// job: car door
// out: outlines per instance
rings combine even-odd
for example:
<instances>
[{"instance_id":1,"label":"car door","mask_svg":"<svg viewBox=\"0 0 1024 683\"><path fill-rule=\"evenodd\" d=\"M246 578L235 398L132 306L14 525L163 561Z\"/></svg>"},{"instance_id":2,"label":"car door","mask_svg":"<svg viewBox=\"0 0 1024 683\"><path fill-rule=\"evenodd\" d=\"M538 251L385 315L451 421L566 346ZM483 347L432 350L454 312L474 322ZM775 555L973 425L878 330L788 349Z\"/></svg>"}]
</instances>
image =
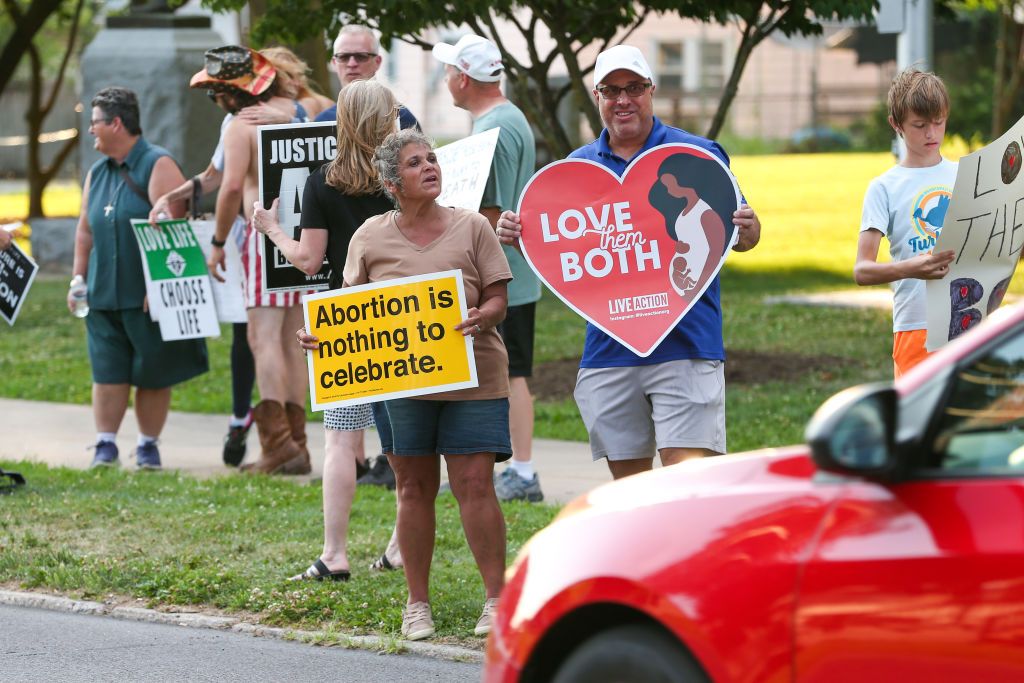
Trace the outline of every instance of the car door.
<instances>
[{"instance_id":1,"label":"car door","mask_svg":"<svg viewBox=\"0 0 1024 683\"><path fill-rule=\"evenodd\" d=\"M843 493L824 525L799 582L794 641L794 667L798 681L1012 681L1024 680L1024 343L1024 334L1016 333L999 338L966 359L951 373L929 423L920 427L918 444L910 453L917 463L909 482L886 486L863 481L820 481L820 486L843 486ZM912 394L902 404L916 400Z\"/></svg>"}]
</instances>

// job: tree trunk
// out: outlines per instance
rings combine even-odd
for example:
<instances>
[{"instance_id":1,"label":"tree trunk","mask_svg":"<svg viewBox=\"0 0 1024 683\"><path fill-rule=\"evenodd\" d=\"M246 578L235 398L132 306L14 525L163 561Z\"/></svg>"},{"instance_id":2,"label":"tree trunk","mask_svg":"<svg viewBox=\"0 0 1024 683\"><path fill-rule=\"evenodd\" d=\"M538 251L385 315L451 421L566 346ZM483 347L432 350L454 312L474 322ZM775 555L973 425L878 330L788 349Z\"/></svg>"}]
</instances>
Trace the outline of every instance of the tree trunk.
<instances>
[{"instance_id":1,"label":"tree trunk","mask_svg":"<svg viewBox=\"0 0 1024 683\"><path fill-rule=\"evenodd\" d=\"M1024 78L1024 32L1024 27L1014 22L1008 24L1006 63L1004 67L1003 76L1006 80L1001 87L1001 95L993 114L993 124L1000 124L992 130L993 139L1003 134L1009 124L1015 101ZM1012 18L1008 16L1008 22L1012 22Z\"/></svg>"},{"instance_id":2,"label":"tree trunk","mask_svg":"<svg viewBox=\"0 0 1024 683\"><path fill-rule=\"evenodd\" d=\"M55 106L75 44L85 0L78 0L72 20L72 24L64 54L48 97L43 102L43 90L44 84L41 60L34 43L30 42L26 51L30 61L30 87L28 108L25 115L28 133L27 148L27 171L29 190L29 203L28 218L44 217L43 202L43 195L48 184L55 176L75 146L76 138L65 141L64 145L55 157L49 167L44 167L42 160L41 138L45 121Z\"/></svg>"},{"instance_id":3,"label":"tree trunk","mask_svg":"<svg viewBox=\"0 0 1024 683\"><path fill-rule=\"evenodd\" d=\"M13 33L3 46L0 56L0 92L1 94L12 77L18 64L31 45L31 41L41 28L45 22L59 7L63 0L34 0L24 13L20 13L12 0L7 0L3 4L14 20L15 27Z\"/></svg>"},{"instance_id":4,"label":"tree trunk","mask_svg":"<svg viewBox=\"0 0 1024 683\"><path fill-rule=\"evenodd\" d=\"M34 44L30 44L27 53L30 60L30 86L28 108L25 115L27 126L27 170L29 190L29 203L28 218L43 217L42 198L46 183L44 177L41 160L40 139L45 114L42 110L42 71L39 55Z\"/></svg>"},{"instance_id":5,"label":"tree trunk","mask_svg":"<svg viewBox=\"0 0 1024 683\"><path fill-rule=\"evenodd\" d=\"M765 36L760 30L755 19L745 26L740 44L737 49L735 61L714 116L706 133L706 138L714 140L719 134L724 124L729 109L738 92L738 86L746 65L753 50Z\"/></svg>"},{"instance_id":6,"label":"tree trunk","mask_svg":"<svg viewBox=\"0 0 1024 683\"><path fill-rule=\"evenodd\" d=\"M1006 60L1008 49L1008 37L1009 9L1001 4L998 9L996 50L994 72L994 79L991 126L991 139L996 139L1001 133L1005 123L1002 116L1003 100L1005 89L1003 83L1006 71Z\"/></svg>"}]
</instances>

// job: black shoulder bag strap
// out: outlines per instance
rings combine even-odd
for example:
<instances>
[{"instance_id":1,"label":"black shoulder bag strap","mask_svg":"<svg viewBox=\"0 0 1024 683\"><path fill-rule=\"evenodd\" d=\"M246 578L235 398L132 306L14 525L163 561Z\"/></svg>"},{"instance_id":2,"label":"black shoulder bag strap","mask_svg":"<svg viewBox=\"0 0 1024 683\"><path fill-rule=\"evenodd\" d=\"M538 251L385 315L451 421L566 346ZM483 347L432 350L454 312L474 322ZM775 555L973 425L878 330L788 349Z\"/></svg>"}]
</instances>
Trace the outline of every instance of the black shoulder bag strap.
<instances>
[{"instance_id":1,"label":"black shoulder bag strap","mask_svg":"<svg viewBox=\"0 0 1024 683\"><path fill-rule=\"evenodd\" d=\"M145 192L133 181L124 165L119 165L118 168L119 173L125 185L127 185L131 191L144 201L146 205L151 207L152 205L147 193Z\"/></svg>"}]
</instances>

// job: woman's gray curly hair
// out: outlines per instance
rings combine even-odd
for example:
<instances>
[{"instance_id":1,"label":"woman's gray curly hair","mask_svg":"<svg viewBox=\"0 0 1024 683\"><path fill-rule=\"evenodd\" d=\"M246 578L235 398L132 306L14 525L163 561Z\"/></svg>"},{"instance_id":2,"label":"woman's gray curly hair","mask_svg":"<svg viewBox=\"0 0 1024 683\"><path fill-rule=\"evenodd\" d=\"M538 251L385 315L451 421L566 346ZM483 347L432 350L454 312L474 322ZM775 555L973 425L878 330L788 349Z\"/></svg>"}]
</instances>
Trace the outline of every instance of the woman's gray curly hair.
<instances>
[{"instance_id":1,"label":"woman's gray curly hair","mask_svg":"<svg viewBox=\"0 0 1024 683\"><path fill-rule=\"evenodd\" d=\"M393 202L397 200L387 188L387 183L391 183L401 189L401 182L399 170L399 161L401 150L409 144L421 144L433 149L433 142L426 135L414 128L408 128L388 135L376 149L373 158L373 162L376 167L380 184L383 191Z\"/></svg>"}]
</instances>

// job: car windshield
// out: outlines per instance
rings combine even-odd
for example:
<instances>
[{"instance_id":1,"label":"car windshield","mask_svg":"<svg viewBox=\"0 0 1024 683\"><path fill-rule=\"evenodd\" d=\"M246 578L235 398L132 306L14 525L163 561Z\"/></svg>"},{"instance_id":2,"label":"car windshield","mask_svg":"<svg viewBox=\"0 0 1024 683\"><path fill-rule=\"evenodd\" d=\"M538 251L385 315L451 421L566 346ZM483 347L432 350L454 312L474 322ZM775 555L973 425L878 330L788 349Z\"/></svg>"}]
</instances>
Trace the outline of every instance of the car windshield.
<instances>
[{"instance_id":1,"label":"car windshield","mask_svg":"<svg viewBox=\"0 0 1024 683\"><path fill-rule=\"evenodd\" d=\"M941 468L945 470L997 472L1010 471L1017 473L1024 469L1024 333L1018 333L956 373L951 393L944 409L935 448L943 456Z\"/></svg>"}]
</instances>

